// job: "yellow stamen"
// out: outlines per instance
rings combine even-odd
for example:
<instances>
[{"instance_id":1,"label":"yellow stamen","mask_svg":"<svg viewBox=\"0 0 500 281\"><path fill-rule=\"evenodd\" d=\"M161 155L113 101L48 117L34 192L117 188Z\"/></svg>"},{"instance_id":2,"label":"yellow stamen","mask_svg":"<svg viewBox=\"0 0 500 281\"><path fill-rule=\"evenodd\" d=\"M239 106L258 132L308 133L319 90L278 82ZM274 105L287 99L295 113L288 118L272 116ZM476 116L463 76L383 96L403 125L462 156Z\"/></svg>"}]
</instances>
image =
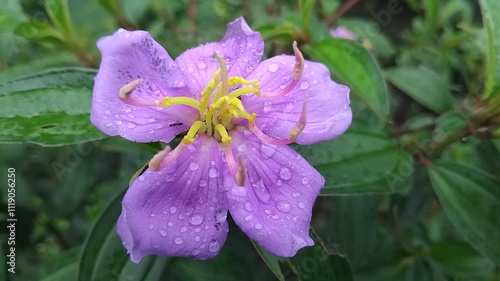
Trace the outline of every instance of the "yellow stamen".
<instances>
[{"instance_id":1,"label":"yellow stamen","mask_svg":"<svg viewBox=\"0 0 500 281\"><path fill-rule=\"evenodd\" d=\"M193 123L193 124L186 135L181 141L189 144L194 142L194 137L195 137L197 133L202 132L206 129L206 124L202 121L199 120Z\"/></svg>"},{"instance_id":2,"label":"yellow stamen","mask_svg":"<svg viewBox=\"0 0 500 281\"><path fill-rule=\"evenodd\" d=\"M253 93L258 93L259 90L258 85L257 83L256 86L252 87L246 87L237 89L228 94L228 96L232 98L236 98L246 94Z\"/></svg>"},{"instance_id":3,"label":"yellow stamen","mask_svg":"<svg viewBox=\"0 0 500 281\"><path fill-rule=\"evenodd\" d=\"M163 100L163 104L165 107L169 107L173 104L181 105L185 105L190 106L196 109L199 109L200 105L200 102L197 100L193 98L185 97L165 97Z\"/></svg>"},{"instance_id":4,"label":"yellow stamen","mask_svg":"<svg viewBox=\"0 0 500 281\"><path fill-rule=\"evenodd\" d=\"M233 139L229 136L227 131L225 127L221 124L216 124L215 127L216 131L220 134L221 138L221 140L224 146L228 146L231 141Z\"/></svg>"},{"instance_id":5,"label":"yellow stamen","mask_svg":"<svg viewBox=\"0 0 500 281\"><path fill-rule=\"evenodd\" d=\"M218 85L221 69L218 69L215 73L213 78L201 93L201 98L200 105L199 109L200 115L204 115L207 109L207 105L209 98L217 86Z\"/></svg>"}]
</instances>

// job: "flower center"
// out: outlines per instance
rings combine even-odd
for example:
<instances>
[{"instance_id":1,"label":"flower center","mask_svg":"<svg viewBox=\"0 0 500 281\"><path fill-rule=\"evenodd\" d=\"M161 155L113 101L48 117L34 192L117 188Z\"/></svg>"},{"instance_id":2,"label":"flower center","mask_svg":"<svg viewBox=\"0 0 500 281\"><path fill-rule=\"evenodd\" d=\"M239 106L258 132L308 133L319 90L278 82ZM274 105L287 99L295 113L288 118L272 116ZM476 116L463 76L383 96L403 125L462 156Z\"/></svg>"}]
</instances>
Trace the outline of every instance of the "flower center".
<instances>
[{"instance_id":1,"label":"flower center","mask_svg":"<svg viewBox=\"0 0 500 281\"><path fill-rule=\"evenodd\" d=\"M247 120L249 129L261 140L270 144L288 144L294 141L306 125L306 102L304 102L301 116L290 132L288 139L277 140L263 133L255 124L256 113L247 113L239 97L249 94L255 94L257 97L271 99L284 96L294 89L301 78L304 66L304 58L294 42L293 46L296 62L292 73L294 79L287 85L272 93L264 93L259 91L259 80L247 80L243 77L235 76L229 77L227 69L227 63L220 55L214 54L214 58L219 62L220 67L214 74L212 79L202 91L200 100L189 97L166 97L160 100L139 100L131 98L131 93L142 83L142 79L137 79L122 87L119 93L120 99L127 104L138 106L169 107L173 105L184 105L192 107L198 110L200 119L194 122L178 146L171 152L169 146L155 155L149 165L152 170L158 170L162 169L175 160L179 154L201 134L205 134L216 139L220 143L225 154L228 166L236 182L240 185L245 185L246 173L241 157L238 157L238 164L237 164L230 145L232 140L228 132L234 128L233 119L238 118Z\"/></svg>"}]
</instances>

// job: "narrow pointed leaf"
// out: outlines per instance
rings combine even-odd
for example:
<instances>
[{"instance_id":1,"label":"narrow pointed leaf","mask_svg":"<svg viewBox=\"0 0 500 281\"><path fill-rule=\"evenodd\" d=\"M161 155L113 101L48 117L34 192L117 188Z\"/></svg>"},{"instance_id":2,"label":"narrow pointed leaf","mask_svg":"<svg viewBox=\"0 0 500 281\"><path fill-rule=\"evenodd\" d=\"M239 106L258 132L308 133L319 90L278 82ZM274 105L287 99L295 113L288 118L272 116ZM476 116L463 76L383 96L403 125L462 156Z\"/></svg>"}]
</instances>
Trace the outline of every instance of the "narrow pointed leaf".
<instances>
[{"instance_id":1,"label":"narrow pointed leaf","mask_svg":"<svg viewBox=\"0 0 500 281\"><path fill-rule=\"evenodd\" d=\"M460 165L455 162L436 162L429 166L429 174L432 185L447 216L458 231L472 246L498 263L500 263L500 227L500 182L481 172L465 166Z\"/></svg>"},{"instance_id":2,"label":"narrow pointed leaf","mask_svg":"<svg viewBox=\"0 0 500 281\"><path fill-rule=\"evenodd\" d=\"M441 80L435 72L425 67L397 67L387 70L385 73L386 78L393 84L421 104L426 107L437 113L441 113L451 109L453 106L453 98L445 82Z\"/></svg>"}]
</instances>

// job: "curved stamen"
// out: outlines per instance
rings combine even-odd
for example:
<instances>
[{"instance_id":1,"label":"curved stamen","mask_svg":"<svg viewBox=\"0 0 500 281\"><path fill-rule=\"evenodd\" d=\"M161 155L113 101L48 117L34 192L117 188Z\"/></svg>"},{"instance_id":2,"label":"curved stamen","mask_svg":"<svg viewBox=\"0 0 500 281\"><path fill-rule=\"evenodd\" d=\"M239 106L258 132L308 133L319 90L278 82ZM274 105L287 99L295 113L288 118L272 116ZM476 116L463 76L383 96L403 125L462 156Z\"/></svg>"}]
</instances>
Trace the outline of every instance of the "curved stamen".
<instances>
[{"instance_id":1,"label":"curved stamen","mask_svg":"<svg viewBox=\"0 0 500 281\"><path fill-rule=\"evenodd\" d=\"M299 135L305 127L306 123L306 118L307 114L306 107L307 100L303 104L301 115L296 123L292 129L289 135L288 139L277 140L267 135L258 128L255 123L255 115L252 115L252 118L249 119L249 126L251 131L261 140L269 144L281 145L285 144L289 144L295 141Z\"/></svg>"},{"instance_id":2,"label":"curved stamen","mask_svg":"<svg viewBox=\"0 0 500 281\"><path fill-rule=\"evenodd\" d=\"M197 100L193 98L185 97L165 97L163 100L163 104L165 107L169 107L173 104L181 105L185 105L190 106L196 109L199 109L200 105L200 102Z\"/></svg>"},{"instance_id":3,"label":"curved stamen","mask_svg":"<svg viewBox=\"0 0 500 281\"><path fill-rule=\"evenodd\" d=\"M228 79L227 62L221 57L216 53L215 53L213 58L217 59L220 65L221 73L220 71L221 87L220 95L224 96L228 94L229 84ZM214 101L218 101L219 95L218 97L219 92L217 92L215 98L214 96Z\"/></svg>"},{"instance_id":4,"label":"curved stamen","mask_svg":"<svg viewBox=\"0 0 500 281\"><path fill-rule=\"evenodd\" d=\"M119 91L119 97L124 103L135 106L145 106L160 107L163 105L162 104L161 100L140 100L134 99L130 97L131 93L143 82L143 79L137 79L123 86Z\"/></svg>"},{"instance_id":5,"label":"curved stamen","mask_svg":"<svg viewBox=\"0 0 500 281\"><path fill-rule=\"evenodd\" d=\"M158 171L160 167L161 163L165 157L171 150L170 146L166 146L164 149L155 154L148 164L149 168L154 171Z\"/></svg>"},{"instance_id":6,"label":"curved stamen","mask_svg":"<svg viewBox=\"0 0 500 281\"><path fill-rule=\"evenodd\" d=\"M175 160L180 154L190 143L183 140L179 144L176 148L168 153L168 155L164 156L159 165L157 165L156 161L159 161L155 158L155 163L152 164L154 168L158 168L155 171L161 170L165 168ZM157 156L155 155L152 160Z\"/></svg>"},{"instance_id":7,"label":"curved stamen","mask_svg":"<svg viewBox=\"0 0 500 281\"><path fill-rule=\"evenodd\" d=\"M246 183L246 176L247 178L246 168L243 162L241 155L238 158L238 165L236 162L230 145L223 145L223 150L225 154L228 167L236 183L240 186L244 186Z\"/></svg>"},{"instance_id":8,"label":"curved stamen","mask_svg":"<svg viewBox=\"0 0 500 281\"><path fill-rule=\"evenodd\" d=\"M299 49L298 49L296 41L293 42L293 47L295 58L295 65L293 71L292 70L293 79L286 87L275 92L267 93L262 92L259 97L266 98L274 98L281 97L287 94L292 90L293 90L302 76L305 63L304 57L303 56Z\"/></svg>"}]
</instances>

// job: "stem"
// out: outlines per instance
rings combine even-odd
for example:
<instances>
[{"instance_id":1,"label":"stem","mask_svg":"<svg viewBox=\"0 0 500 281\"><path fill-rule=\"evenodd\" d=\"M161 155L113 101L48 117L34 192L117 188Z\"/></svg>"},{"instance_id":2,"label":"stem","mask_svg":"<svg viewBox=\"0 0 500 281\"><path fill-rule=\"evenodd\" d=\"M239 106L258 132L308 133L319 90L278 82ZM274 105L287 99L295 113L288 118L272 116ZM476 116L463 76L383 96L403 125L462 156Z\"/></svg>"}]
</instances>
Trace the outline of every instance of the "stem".
<instances>
[{"instance_id":1,"label":"stem","mask_svg":"<svg viewBox=\"0 0 500 281\"><path fill-rule=\"evenodd\" d=\"M346 13L352 8L359 2L362 0L347 0L334 14L326 18L323 22L325 25L329 27L333 25L338 19L339 18Z\"/></svg>"}]
</instances>

